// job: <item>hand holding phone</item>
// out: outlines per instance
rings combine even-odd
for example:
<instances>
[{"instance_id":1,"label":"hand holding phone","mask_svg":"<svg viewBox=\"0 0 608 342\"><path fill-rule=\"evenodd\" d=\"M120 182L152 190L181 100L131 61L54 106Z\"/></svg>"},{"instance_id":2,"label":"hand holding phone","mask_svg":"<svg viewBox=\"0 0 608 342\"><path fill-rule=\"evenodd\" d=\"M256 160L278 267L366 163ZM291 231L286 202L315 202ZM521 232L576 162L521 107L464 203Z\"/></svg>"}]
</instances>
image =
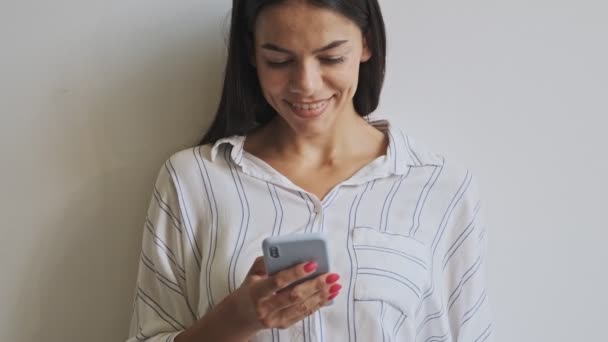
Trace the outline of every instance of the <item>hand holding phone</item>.
<instances>
[{"instance_id":1,"label":"hand holding phone","mask_svg":"<svg viewBox=\"0 0 608 342\"><path fill-rule=\"evenodd\" d=\"M318 236L310 236L286 236L278 238L270 238L263 244L265 256L256 259L242 285L225 299L220 305L229 309L223 310L225 319L238 320L243 330L253 333L260 330L272 328L284 329L300 321L330 303L338 294L341 287L338 274L323 272L329 269L329 263L326 244L323 238Z\"/></svg>"},{"instance_id":2,"label":"hand holding phone","mask_svg":"<svg viewBox=\"0 0 608 342\"><path fill-rule=\"evenodd\" d=\"M282 270L287 269L301 263L313 261L317 264L316 270L305 278L299 280L290 285L290 288L325 273L329 272L329 259L327 242L324 236L318 233L307 233L305 234L292 234L266 238L262 245L265 265L267 274L271 276Z\"/></svg>"}]
</instances>

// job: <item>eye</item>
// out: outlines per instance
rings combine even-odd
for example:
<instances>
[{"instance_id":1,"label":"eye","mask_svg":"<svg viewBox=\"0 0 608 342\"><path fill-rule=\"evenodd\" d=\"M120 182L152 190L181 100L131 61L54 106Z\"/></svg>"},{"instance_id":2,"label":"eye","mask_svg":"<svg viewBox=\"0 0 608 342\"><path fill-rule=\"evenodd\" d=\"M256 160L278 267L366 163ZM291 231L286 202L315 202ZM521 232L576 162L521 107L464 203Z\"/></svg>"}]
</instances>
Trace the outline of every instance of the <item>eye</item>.
<instances>
[{"instance_id":1,"label":"eye","mask_svg":"<svg viewBox=\"0 0 608 342\"><path fill-rule=\"evenodd\" d=\"M336 58L320 58L323 63L329 64L331 65L343 63L345 60L345 58L343 57L338 57Z\"/></svg>"},{"instance_id":2,"label":"eye","mask_svg":"<svg viewBox=\"0 0 608 342\"><path fill-rule=\"evenodd\" d=\"M291 61L292 60L287 60L285 61L268 61L266 62L269 67L274 68L279 68L288 65Z\"/></svg>"}]
</instances>

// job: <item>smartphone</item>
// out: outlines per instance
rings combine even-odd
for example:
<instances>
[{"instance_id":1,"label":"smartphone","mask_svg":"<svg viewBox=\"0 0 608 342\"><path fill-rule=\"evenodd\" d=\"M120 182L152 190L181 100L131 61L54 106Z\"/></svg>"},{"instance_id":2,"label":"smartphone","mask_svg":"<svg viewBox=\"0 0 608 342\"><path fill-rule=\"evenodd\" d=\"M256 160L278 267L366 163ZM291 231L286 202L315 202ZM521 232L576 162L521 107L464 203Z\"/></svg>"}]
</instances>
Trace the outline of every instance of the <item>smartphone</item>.
<instances>
[{"instance_id":1,"label":"smartphone","mask_svg":"<svg viewBox=\"0 0 608 342\"><path fill-rule=\"evenodd\" d=\"M308 276L289 285L290 288L329 271L329 258L327 242L324 236L319 233L298 233L265 238L262 244L264 260L267 274L271 275L304 262L315 261L318 266L316 270Z\"/></svg>"}]
</instances>

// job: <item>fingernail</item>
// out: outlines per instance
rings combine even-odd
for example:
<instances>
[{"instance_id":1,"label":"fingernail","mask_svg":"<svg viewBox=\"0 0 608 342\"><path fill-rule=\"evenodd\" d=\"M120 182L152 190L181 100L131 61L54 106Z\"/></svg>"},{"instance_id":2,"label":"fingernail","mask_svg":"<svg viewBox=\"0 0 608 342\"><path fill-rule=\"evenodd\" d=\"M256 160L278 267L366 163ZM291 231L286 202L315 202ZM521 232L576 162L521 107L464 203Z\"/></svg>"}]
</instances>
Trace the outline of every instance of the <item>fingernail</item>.
<instances>
[{"instance_id":1,"label":"fingernail","mask_svg":"<svg viewBox=\"0 0 608 342\"><path fill-rule=\"evenodd\" d=\"M336 285L331 286L329 290L330 293L333 293L338 291L343 287L339 284L334 284Z\"/></svg>"},{"instance_id":2,"label":"fingernail","mask_svg":"<svg viewBox=\"0 0 608 342\"><path fill-rule=\"evenodd\" d=\"M328 300L332 300L333 299L340 293L337 292L332 294L328 297Z\"/></svg>"},{"instance_id":3,"label":"fingernail","mask_svg":"<svg viewBox=\"0 0 608 342\"><path fill-rule=\"evenodd\" d=\"M327 284L331 284L339 280L340 276L337 274L331 274L326 278L326 282Z\"/></svg>"},{"instance_id":4,"label":"fingernail","mask_svg":"<svg viewBox=\"0 0 608 342\"><path fill-rule=\"evenodd\" d=\"M309 273L315 271L317 267L317 263L314 261L312 261L304 265L304 270Z\"/></svg>"}]
</instances>

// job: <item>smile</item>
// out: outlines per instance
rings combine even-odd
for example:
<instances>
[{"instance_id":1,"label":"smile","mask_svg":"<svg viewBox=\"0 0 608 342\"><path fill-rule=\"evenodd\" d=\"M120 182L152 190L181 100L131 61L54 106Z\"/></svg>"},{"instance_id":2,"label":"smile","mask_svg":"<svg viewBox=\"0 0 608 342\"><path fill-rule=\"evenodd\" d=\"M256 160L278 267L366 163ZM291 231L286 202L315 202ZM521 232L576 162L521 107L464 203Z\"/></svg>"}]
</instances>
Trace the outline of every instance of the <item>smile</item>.
<instances>
[{"instance_id":1,"label":"smile","mask_svg":"<svg viewBox=\"0 0 608 342\"><path fill-rule=\"evenodd\" d=\"M331 99L328 99L319 101L306 103L294 103L287 101L293 112L299 116L304 117L315 117L320 115L324 112L328 105Z\"/></svg>"},{"instance_id":2,"label":"smile","mask_svg":"<svg viewBox=\"0 0 608 342\"><path fill-rule=\"evenodd\" d=\"M318 109L325 105L325 104L327 101L328 100L325 100L310 104L306 103L307 104L301 103L289 103L293 108L307 110L313 110Z\"/></svg>"}]
</instances>

